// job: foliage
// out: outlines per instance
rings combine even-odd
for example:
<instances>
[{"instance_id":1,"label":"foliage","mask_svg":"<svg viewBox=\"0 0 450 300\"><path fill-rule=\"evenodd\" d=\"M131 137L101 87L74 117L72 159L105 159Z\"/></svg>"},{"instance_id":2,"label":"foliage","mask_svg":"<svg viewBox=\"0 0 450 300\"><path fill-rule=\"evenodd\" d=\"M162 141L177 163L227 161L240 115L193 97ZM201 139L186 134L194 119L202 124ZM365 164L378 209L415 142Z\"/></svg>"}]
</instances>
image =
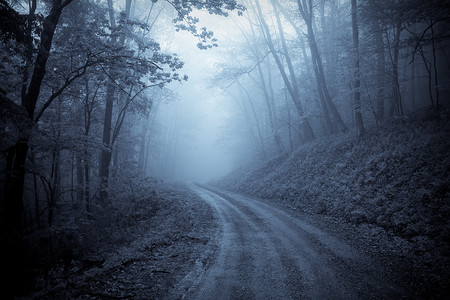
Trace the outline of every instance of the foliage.
<instances>
[{"instance_id":1,"label":"foliage","mask_svg":"<svg viewBox=\"0 0 450 300\"><path fill-rule=\"evenodd\" d=\"M390 245L403 256L413 256L415 262L422 268L433 265L440 275L449 263L447 255L450 246L447 238L450 233L450 224L448 218L450 212L449 167L450 133L449 110L436 114L430 108L417 113L401 123L386 125L382 128L369 130L364 138L357 140L354 135L344 135L318 140L300 147L290 155L284 155L265 163L257 164L253 170L242 170L231 174L218 184L224 187L280 203L292 209L332 217L342 222L351 224L370 232L385 231L398 241ZM440 285L445 276L439 279Z\"/></svg>"},{"instance_id":2,"label":"foliage","mask_svg":"<svg viewBox=\"0 0 450 300\"><path fill-rule=\"evenodd\" d=\"M213 38L213 31L208 31L206 27L202 27L199 32L196 26L200 19L192 15L194 9L200 10L205 9L208 13L218 15L227 16L229 11L237 10L240 16L245 9L245 7L241 4L237 4L236 0L224 0L202 1L193 0L187 1L176 0L172 1L168 1L176 10L178 14L176 18L172 20L175 24L176 31L183 30L190 32L193 36L198 37L200 41L197 45L199 49L205 50L213 47L217 47L217 39Z\"/></svg>"}]
</instances>

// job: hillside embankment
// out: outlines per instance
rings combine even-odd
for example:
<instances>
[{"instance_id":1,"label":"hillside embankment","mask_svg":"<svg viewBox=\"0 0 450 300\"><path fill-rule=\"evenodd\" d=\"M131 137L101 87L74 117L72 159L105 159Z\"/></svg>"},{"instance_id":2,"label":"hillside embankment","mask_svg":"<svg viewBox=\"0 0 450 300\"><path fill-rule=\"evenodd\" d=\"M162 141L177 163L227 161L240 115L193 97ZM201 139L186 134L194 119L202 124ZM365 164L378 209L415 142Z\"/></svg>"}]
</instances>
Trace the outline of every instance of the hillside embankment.
<instances>
[{"instance_id":1,"label":"hillside embankment","mask_svg":"<svg viewBox=\"0 0 450 300\"><path fill-rule=\"evenodd\" d=\"M215 184L224 188L281 204L289 209L323 217L348 226L355 234L375 242L374 251L388 252L404 259L414 272L420 272L426 294L434 290L448 291L449 274L450 204L450 126L448 109L439 113L419 112L406 118L378 128L369 129L362 138L358 139L354 133L350 133L318 139L302 146L292 153L286 154L265 163L260 163L251 170L238 170Z\"/></svg>"}]
</instances>

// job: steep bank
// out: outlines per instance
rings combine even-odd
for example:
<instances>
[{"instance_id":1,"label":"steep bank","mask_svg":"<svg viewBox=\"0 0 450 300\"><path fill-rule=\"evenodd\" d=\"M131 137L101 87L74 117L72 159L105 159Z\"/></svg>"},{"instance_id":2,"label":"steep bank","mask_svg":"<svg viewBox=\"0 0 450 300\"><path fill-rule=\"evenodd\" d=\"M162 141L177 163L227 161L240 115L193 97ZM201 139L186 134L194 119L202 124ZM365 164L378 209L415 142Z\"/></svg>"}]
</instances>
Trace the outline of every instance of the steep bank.
<instances>
[{"instance_id":1,"label":"steep bank","mask_svg":"<svg viewBox=\"0 0 450 300\"><path fill-rule=\"evenodd\" d=\"M280 203L291 209L331 218L354 227L363 234L379 240L378 247L383 251L389 250L407 259L416 270L420 270L424 275L424 279L431 281L428 285L430 290L436 288L448 291L449 245L450 227L449 223L450 209L450 125L448 113L442 111L439 115L421 112L399 122L368 130L360 141L353 133L320 139L301 147L294 152L262 164L251 170L238 170L218 183L221 187ZM390 237L389 242L379 236Z\"/></svg>"}]
</instances>

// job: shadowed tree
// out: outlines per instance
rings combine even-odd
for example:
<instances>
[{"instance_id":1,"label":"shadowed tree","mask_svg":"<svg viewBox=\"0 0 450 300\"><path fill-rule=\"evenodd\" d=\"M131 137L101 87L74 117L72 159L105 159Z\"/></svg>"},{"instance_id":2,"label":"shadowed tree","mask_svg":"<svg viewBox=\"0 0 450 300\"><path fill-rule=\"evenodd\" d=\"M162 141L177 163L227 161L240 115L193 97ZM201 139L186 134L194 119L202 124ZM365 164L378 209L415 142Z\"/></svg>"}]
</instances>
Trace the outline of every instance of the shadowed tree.
<instances>
[{"instance_id":1,"label":"shadowed tree","mask_svg":"<svg viewBox=\"0 0 450 300\"><path fill-rule=\"evenodd\" d=\"M363 121L361 111L361 102L360 79L360 64L359 41L358 21L357 14L357 7L356 0L351 0L352 29L353 37L354 59L355 60L354 67L354 85L353 83L354 112L357 129L360 137L363 135L364 131Z\"/></svg>"}]
</instances>

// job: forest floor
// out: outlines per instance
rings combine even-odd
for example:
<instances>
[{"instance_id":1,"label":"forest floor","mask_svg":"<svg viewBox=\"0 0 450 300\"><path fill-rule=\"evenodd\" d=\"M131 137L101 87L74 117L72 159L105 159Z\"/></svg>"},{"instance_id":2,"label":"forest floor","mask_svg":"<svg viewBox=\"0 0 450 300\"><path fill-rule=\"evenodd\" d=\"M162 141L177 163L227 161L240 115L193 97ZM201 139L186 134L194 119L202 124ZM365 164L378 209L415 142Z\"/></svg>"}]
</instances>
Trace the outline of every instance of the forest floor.
<instances>
[{"instance_id":1,"label":"forest floor","mask_svg":"<svg viewBox=\"0 0 450 300\"><path fill-rule=\"evenodd\" d=\"M59 263L46 270L42 265L36 269L41 272L37 277L34 292L23 299L146 299L179 298L184 292L174 288L196 264L206 263L207 259L217 246L215 239L218 230L211 207L188 189L182 186L157 184L155 195L137 204L133 213L122 217L130 219L121 224L121 229L110 228L112 236L102 239L100 235L102 229L94 229L90 231L78 231L77 236L85 241L74 245L70 252L70 258L65 260L64 251L59 246ZM89 235L93 235L94 240L97 235L98 241L90 241Z\"/></svg>"},{"instance_id":2,"label":"forest floor","mask_svg":"<svg viewBox=\"0 0 450 300\"><path fill-rule=\"evenodd\" d=\"M293 213L298 212L341 225L337 227L329 226L327 231L336 233L346 240L362 245L365 249L381 256L403 261L403 275L419 297L432 298L443 298L450 293L450 118L448 110L443 110L439 115L423 111L379 128L368 129L361 139L350 133L319 139L298 148L295 152L283 155L271 161L259 164L251 170L245 169L235 172L215 184L222 188L281 205Z\"/></svg>"}]
</instances>

